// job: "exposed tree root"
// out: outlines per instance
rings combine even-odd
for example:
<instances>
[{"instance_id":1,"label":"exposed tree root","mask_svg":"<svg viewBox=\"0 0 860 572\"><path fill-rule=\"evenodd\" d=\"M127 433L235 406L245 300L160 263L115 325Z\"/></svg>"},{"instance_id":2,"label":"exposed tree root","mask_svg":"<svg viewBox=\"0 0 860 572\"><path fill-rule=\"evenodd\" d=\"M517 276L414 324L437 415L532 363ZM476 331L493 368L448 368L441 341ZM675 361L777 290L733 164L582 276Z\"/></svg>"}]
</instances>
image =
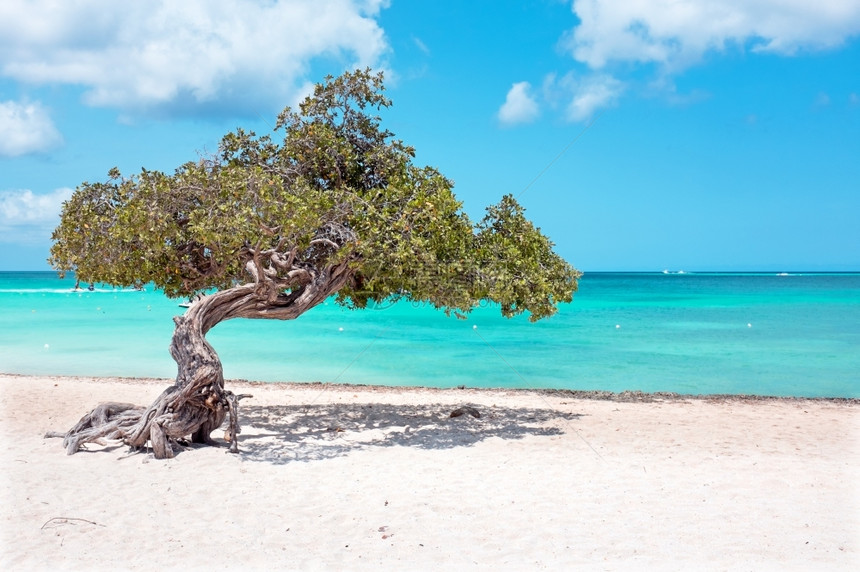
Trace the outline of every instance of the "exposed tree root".
<instances>
[{"instance_id":1,"label":"exposed tree root","mask_svg":"<svg viewBox=\"0 0 860 572\"><path fill-rule=\"evenodd\" d=\"M63 444L68 454L73 454L79 450L83 444L100 440L123 440L129 429L139 422L143 408L132 404L126 403L108 402L99 405L85 416L65 434Z\"/></svg>"},{"instance_id":2,"label":"exposed tree root","mask_svg":"<svg viewBox=\"0 0 860 572\"><path fill-rule=\"evenodd\" d=\"M127 403L110 402L101 404L88 413L66 433L48 432L45 437L62 437L67 454L75 454L87 443L106 444L111 441L124 443L139 451L150 446L156 459L173 458L179 443L191 436L191 442L219 446L210 436L211 432L220 427L229 413L229 420L224 435L231 453L238 453L238 435L241 431L238 420L238 400L253 397L246 394L236 395L228 391L221 391L224 400L210 409L187 406L177 411L167 411L170 407L165 404L176 400L170 400L174 388L169 388L148 408ZM212 393L209 400L212 405L216 404Z\"/></svg>"}]
</instances>

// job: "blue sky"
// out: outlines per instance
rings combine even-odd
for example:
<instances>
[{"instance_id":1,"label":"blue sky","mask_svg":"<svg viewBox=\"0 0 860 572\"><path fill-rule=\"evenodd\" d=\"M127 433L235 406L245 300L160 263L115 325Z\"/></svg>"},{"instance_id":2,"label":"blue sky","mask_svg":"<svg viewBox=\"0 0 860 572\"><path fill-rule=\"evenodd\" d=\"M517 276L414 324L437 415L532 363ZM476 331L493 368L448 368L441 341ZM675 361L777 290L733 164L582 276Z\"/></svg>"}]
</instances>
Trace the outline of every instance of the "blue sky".
<instances>
[{"instance_id":1,"label":"blue sky","mask_svg":"<svg viewBox=\"0 0 860 572\"><path fill-rule=\"evenodd\" d=\"M860 0L631 0L439 1L377 0L207 1L5 0L0 6L0 270L48 270L45 260L61 203L80 182L102 180L113 165L130 174L142 168L168 170L215 149L221 135L239 126L264 134L280 109L295 103L325 76L362 65L384 70L394 107L384 113L385 125L418 150L417 163L434 165L456 182L456 193L474 219L507 192L515 195L565 258L584 271L639 270L860 270Z\"/></svg>"}]
</instances>

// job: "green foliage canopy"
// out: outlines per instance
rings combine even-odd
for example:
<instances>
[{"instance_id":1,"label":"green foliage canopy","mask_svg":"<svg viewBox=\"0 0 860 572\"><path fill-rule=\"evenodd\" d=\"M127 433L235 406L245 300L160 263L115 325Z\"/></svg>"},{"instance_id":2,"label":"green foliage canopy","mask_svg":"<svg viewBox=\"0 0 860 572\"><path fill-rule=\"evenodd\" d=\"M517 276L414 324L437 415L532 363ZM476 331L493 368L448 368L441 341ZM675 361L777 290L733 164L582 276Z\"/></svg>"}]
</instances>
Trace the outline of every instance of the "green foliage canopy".
<instances>
[{"instance_id":1,"label":"green foliage canopy","mask_svg":"<svg viewBox=\"0 0 860 572\"><path fill-rule=\"evenodd\" d=\"M453 183L434 168L413 165L414 150L383 129L376 112L389 106L380 75L361 70L327 78L295 111L287 108L279 115L273 135L259 135L239 129L223 137L216 155L182 165L171 175L147 169L127 178L114 168L105 182L81 184L63 207L49 261L59 272L74 271L81 280L128 286L152 283L173 298L255 281L262 304L288 303L290 293L310 286L322 270L337 267L349 273L349 280L333 289L339 303L358 308L396 296L424 302L461 315L485 299L498 302L505 317L528 312L532 321L555 313L557 303L571 301L579 273L552 250L553 244L525 217L523 209L512 196L505 196L476 224L471 221L452 192Z\"/></svg>"}]
</instances>

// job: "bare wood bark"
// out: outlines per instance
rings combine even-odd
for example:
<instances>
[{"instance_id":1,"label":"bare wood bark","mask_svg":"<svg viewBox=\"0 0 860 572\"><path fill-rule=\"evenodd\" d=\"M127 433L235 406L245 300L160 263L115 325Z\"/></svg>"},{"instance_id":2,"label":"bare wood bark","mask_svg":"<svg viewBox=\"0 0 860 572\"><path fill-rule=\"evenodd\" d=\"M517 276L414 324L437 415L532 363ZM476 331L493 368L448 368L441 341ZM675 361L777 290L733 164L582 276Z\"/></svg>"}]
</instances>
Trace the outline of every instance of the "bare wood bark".
<instances>
[{"instance_id":1,"label":"bare wood bark","mask_svg":"<svg viewBox=\"0 0 860 572\"><path fill-rule=\"evenodd\" d=\"M207 332L219 322L235 318L270 319L286 320L293 319L322 302L345 284L350 277L349 267L345 263L317 271L306 269L308 281L297 289L272 295L273 287L261 284L263 277L256 275L258 281L218 292L195 301L183 315L174 318L175 329L169 351L179 367L175 383L164 390L148 408L122 403L104 403L92 410L65 434L64 445L68 454L76 453L85 443L119 440L136 449L151 447L155 457L159 459L174 457L174 444L191 436L192 442L216 445L210 434L222 425L229 412L231 422L227 431L231 452L238 452L238 400L248 395L237 396L225 389L222 366L218 355L205 338Z\"/></svg>"}]
</instances>

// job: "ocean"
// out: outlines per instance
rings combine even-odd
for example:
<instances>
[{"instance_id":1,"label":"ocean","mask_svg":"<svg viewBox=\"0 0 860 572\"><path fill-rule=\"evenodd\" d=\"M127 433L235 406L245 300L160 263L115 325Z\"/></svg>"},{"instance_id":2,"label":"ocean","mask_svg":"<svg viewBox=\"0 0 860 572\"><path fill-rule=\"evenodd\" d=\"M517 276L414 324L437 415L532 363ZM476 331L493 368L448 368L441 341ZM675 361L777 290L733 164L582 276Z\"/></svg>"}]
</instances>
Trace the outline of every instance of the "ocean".
<instances>
[{"instance_id":1,"label":"ocean","mask_svg":"<svg viewBox=\"0 0 860 572\"><path fill-rule=\"evenodd\" d=\"M207 336L221 358L227 379L447 387L553 388L557 389L824 397L860 397L860 273L585 273L572 303L563 305L556 316L533 324L524 317L505 320L491 304L477 308L463 321L426 306L402 301L355 312L327 302L293 321L233 320L217 325ZM173 328L172 318L184 310L152 287L139 291L97 285L93 291L72 292L74 280L48 272L0 272L0 373L174 378L177 369L167 350Z\"/></svg>"}]
</instances>

